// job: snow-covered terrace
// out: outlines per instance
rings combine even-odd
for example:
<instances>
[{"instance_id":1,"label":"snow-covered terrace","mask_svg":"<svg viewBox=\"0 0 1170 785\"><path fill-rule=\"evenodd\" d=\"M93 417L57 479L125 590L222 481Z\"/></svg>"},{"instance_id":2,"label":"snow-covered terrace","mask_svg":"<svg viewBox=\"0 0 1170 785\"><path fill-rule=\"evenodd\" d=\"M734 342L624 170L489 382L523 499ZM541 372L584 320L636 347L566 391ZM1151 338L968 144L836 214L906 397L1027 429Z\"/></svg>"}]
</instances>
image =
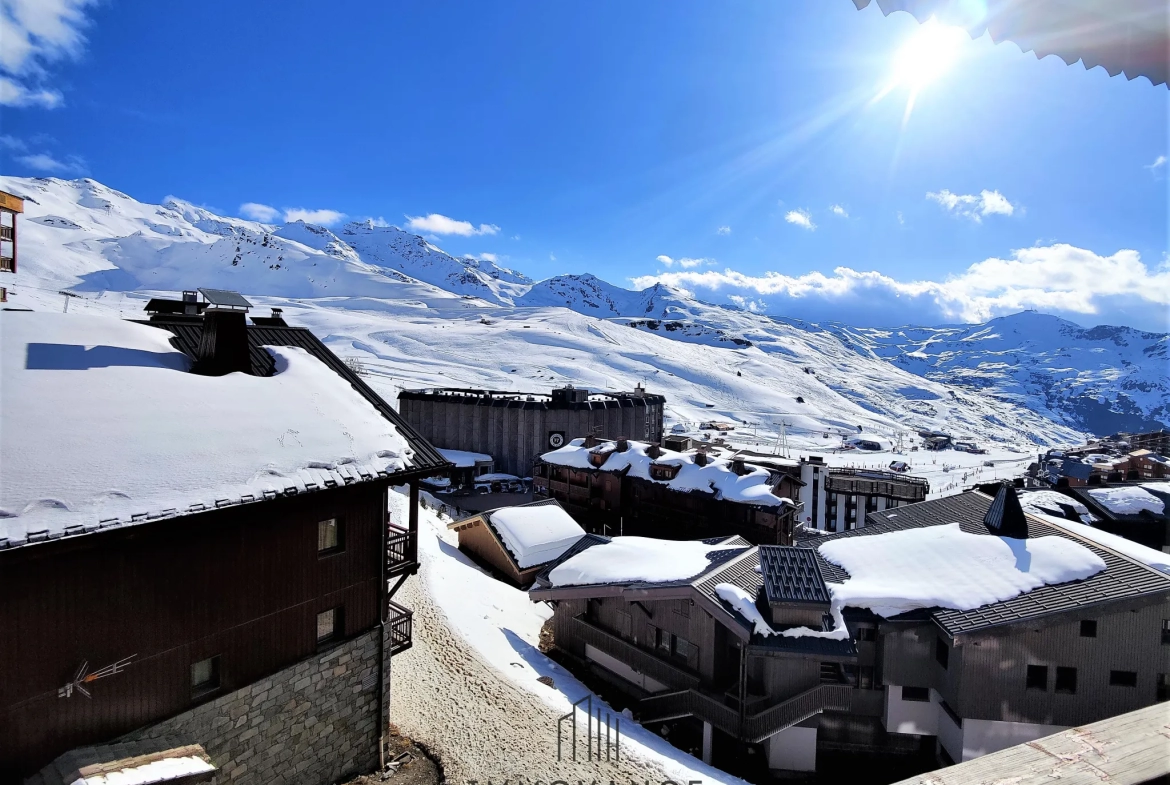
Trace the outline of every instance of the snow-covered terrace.
<instances>
[{"instance_id":1,"label":"snow-covered terrace","mask_svg":"<svg viewBox=\"0 0 1170 785\"><path fill-rule=\"evenodd\" d=\"M189 357L173 348L165 330L110 317L24 312L0 313L0 375L4 381L0 418L0 548L21 544L373 479L410 468L413 451L393 424L341 377L303 349L288 346L270 347L278 371L269 378L236 373L216 378L189 373Z\"/></svg>"},{"instance_id":2,"label":"snow-covered terrace","mask_svg":"<svg viewBox=\"0 0 1170 785\"><path fill-rule=\"evenodd\" d=\"M697 451L683 453L662 449L656 459L647 452L652 446L644 442L628 441L626 450L618 450L618 442L607 441L588 448L584 439L574 439L566 446L542 455L542 460L548 463L578 469L591 470L599 468L605 471L626 472L630 476L665 485L676 491L714 494L717 498L740 503L769 507L794 504L790 498L777 496L773 491L770 472L765 468L748 463L744 463L744 474L737 474L728 460L706 455L706 465L700 464ZM671 480L655 479L651 473L651 465L677 468L677 472ZM591 455L604 455L604 462L598 467L591 462Z\"/></svg>"}]
</instances>

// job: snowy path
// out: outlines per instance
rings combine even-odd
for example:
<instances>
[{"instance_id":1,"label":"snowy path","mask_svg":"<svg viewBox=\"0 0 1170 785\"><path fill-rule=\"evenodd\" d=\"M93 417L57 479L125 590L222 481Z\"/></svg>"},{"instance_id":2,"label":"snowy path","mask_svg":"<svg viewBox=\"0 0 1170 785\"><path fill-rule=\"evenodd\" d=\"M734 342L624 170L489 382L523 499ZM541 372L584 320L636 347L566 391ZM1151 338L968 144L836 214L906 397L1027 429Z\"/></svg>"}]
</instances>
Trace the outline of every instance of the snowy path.
<instances>
[{"instance_id":1,"label":"snowy path","mask_svg":"<svg viewBox=\"0 0 1170 785\"><path fill-rule=\"evenodd\" d=\"M529 602L526 595L484 574L453 547L435 514L424 509L420 516L420 575L411 579L395 599L414 610L414 645L393 660L391 719L405 735L426 745L441 761L447 782L456 784L549 781L624 781L660 783L666 780L743 783L738 779L705 765L623 718L620 762L557 761L556 719L568 712L569 702L586 694L586 688L564 670L538 652L533 644L547 611ZM552 677L555 689L535 681L540 674ZM392 503L400 506L404 500L392 493ZM585 733L578 740L580 759Z\"/></svg>"}]
</instances>

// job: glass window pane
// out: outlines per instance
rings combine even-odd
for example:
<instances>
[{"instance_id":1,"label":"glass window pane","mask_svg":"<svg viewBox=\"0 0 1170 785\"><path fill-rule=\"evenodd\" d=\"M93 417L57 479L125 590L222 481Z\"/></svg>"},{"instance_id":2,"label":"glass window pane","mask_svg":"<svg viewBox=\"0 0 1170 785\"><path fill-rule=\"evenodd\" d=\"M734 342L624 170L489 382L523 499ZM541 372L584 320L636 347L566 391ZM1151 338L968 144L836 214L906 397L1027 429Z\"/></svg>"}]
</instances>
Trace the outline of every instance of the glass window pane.
<instances>
[{"instance_id":1,"label":"glass window pane","mask_svg":"<svg viewBox=\"0 0 1170 785\"><path fill-rule=\"evenodd\" d=\"M336 608L321 612L317 616L317 638L318 642L324 641L334 636L336 629Z\"/></svg>"},{"instance_id":2,"label":"glass window pane","mask_svg":"<svg viewBox=\"0 0 1170 785\"><path fill-rule=\"evenodd\" d=\"M319 522L318 527L318 550L323 551L330 550L338 547L339 543L337 519L333 518Z\"/></svg>"}]
</instances>

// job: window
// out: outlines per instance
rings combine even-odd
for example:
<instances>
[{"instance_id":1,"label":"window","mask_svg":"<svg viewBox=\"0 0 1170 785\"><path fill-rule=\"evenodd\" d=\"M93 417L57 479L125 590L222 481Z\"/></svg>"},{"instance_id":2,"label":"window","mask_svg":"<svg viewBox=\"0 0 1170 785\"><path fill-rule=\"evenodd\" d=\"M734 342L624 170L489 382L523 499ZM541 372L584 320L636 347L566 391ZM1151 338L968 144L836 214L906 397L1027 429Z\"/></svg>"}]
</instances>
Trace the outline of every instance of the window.
<instances>
[{"instance_id":1,"label":"window","mask_svg":"<svg viewBox=\"0 0 1170 785\"><path fill-rule=\"evenodd\" d=\"M936 639L935 656L938 663L945 669L948 667L949 659L949 647L941 637Z\"/></svg>"},{"instance_id":2,"label":"window","mask_svg":"<svg viewBox=\"0 0 1170 785\"><path fill-rule=\"evenodd\" d=\"M686 618L690 618L690 608L691 602L689 599L679 600L675 610L679 615Z\"/></svg>"},{"instance_id":3,"label":"window","mask_svg":"<svg viewBox=\"0 0 1170 785\"><path fill-rule=\"evenodd\" d=\"M903 686L901 689L901 696L903 701L920 702L930 702L929 688L923 687L917 687Z\"/></svg>"},{"instance_id":4,"label":"window","mask_svg":"<svg viewBox=\"0 0 1170 785\"><path fill-rule=\"evenodd\" d=\"M317 641L318 645L324 644L341 637L343 629L342 616L342 607L336 607L317 614Z\"/></svg>"},{"instance_id":5,"label":"window","mask_svg":"<svg viewBox=\"0 0 1170 785\"><path fill-rule=\"evenodd\" d=\"M220 656L214 656L192 664L191 669L191 685L193 694L201 694L217 689L220 683Z\"/></svg>"},{"instance_id":6,"label":"window","mask_svg":"<svg viewBox=\"0 0 1170 785\"><path fill-rule=\"evenodd\" d=\"M1093 638L1097 637L1097 622L1094 620L1082 620L1080 623L1080 636L1083 637Z\"/></svg>"},{"instance_id":7,"label":"window","mask_svg":"<svg viewBox=\"0 0 1170 785\"><path fill-rule=\"evenodd\" d=\"M1131 687L1136 687L1137 683L1137 672L1114 670L1110 672L1110 686Z\"/></svg>"},{"instance_id":8,"label":"window","mask_svg":"<svg viewBox=\"0 0 1170 785\"><path fill-rule=\"evenodd\" d=\"M698 652L698 647L684 639L674 636L673 639L673 653L676 658L685 661L689 661L693 656L697 656Z\"/></svg>"},{"instance_id":9,"label":"window","mask_svg":"<svg viewBox=\"0 0 1170 785\"><path fill-rule=\"evenodd\" d=\"M337 518L329 518L318 523L318 554L323 555L341 552L344 546L341 521Z\"/></svg>"},{"instance_id":10,"label":"window","mask_svg":"<svg viewBox=\"0 0 1170 785\"><path fill-rule=\"evenodd\" d=\"M1077 685L1077 669L1072 667L1064 667L1056 666L1055 683L1055 693L1075 694Z\"/></svg>"},{"instance_id":11,"label":"window","mask_svg":"<svg viewBox=\"0 0 1170 785\"><path fill-rule=\"evenodd\" d=\"M1026 689L1031 690L1036 690L1047 691L1048 674L1048 670L1047 666L1037 665L1028 665L1026 677Z\"/></svg>"},{"instance_id":12,"label":"window","mask_svg":"<svg viewBox=\"0 0 1170 785\"><path fill-rule=\"evenodd\" d=\"M856 628L856 640L860 642L872 642L876 640L876 628L865 626Z\"/></svg>"},{"instance_id":13,"label":"window","mask_svg":"<svg viewBox=\"0 0 1170 785\"><path fill-rule=\"evenodd\" d=\"M1162 644L1170 644L1170 619L1164 619L1162 622L1162 636L1161 638Z\"/></svg>"},{"instance_id":14,"label":"window","mask_svg":"<svg viewBox=\"0 0 1170 785\"><path fill-rule=\"evenodd\" d=\"M657 648L667 654L670 654L672 649L671 642L672 635L667 631L660 628L657 631Z\"/></svg>"},{"instance_id":15,"label":"window","mask_svg":"<svg viewBox=\"0 0 1170 785\"><path fill-rule=\"evenodd\" d=\"M1165 702L1170 701L1170 674L1162 673L1156 675L1156 701L1161 702Z\"/></svg>"},{"instance_id":16,"label":"window","mask_svg":"<svg viewBox=\"0 0 1170 785\"><path fill-rule=\"evenodd\" d=\"M618 634L623 637L628 638L632 635L632 619L631 614L621 611L616 611L616 626Z\"/></svg>"}]
</instances>

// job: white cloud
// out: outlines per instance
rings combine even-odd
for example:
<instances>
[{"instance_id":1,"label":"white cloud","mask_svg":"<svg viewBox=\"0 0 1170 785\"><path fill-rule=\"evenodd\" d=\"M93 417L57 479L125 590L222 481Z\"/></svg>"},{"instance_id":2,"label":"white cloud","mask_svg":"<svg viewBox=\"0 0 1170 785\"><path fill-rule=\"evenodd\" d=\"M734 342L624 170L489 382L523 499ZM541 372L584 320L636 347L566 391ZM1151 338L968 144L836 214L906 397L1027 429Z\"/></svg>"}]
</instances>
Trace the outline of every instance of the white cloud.
<instances>
[{"instance_id":1,"label":"white cloud","mask_svg":"<svg viewBox=\"0 0 1170 785\"><path fill-rule=\"evenodd\" d=\"M785 216L785 221L792 224L799 226L807 230L812 231L816 229L816 225L812 221L810 212L804 209L790 210Z\"/></svg>"},{"instance_id":2,"label":"white cloud","mask_svg":"<svg viewBox=\"0 0 1170 785\"><path fill-rule=\"evenodd\" d=\"M1167 163L1167 155L1158 155L1155 159L1152 164L1146 165L1142 168L1146 168L1153 173L1157 173L1160 169L1164 168Z\"/></svg>"},{"instance_id":3,"label":"white cloud","mask_svg":"<svg viewBox=\"0 0 1170 785\"><path fill-rule=\"evenodd\" d=\"M557 257L553 254L550 253L549 257L550 261L557 261Z\"/></svg>"},{"instance_id":4,"label":"white cloud","mask_svg":"<svg viewBox=\"0 0 1170 785\"><path fill-rule=\"evenodd\" d=\"M724 225L717 228L717 234L722 235L728 235L732 232L730 226Z\"/></svg>"},{"instance_id":5,"label":"white cloud","mask_svg":"<svg viewBox=\"0 0 1170 785\"><path fill-rule=\"evenodd\" d=\"M848 217L848 213L845 208L838 204L834 204L829 207L831 212L838 216L843 217Z\"/></svg>"},{"instance_id":6,"label":"white cloud","mask_svg":"<svg viewBox=\"0 0 1170 785\"><path fill-rule=\"evenodd\" d=\"M901 225L905 225L905 220L902 211L896 211L896 218L900 226Z\"/></svg>"},{"instance_id":7,"label":"white cloud","mask_svg":"<svg viewBox=\"0 0 1170 785\"><path fill-rule=\"evenodd\" d=\"M474 254L466 254L464 258L481 261L485 261L493 263L497 262L499 258L497 254L484 252L486 253Z\"/></svg>"},{"instance_id":8,"label":"white cloud","mask_svg":"<svg viewBox=\"0 0 1170 785\"><path fill-rule=\"evenodd\" d=\"M19 156L16 160L34 170L47 173L64 174L82 174L86 172L86 166L84 160L75 156L70 156L63 162L46 153L37 153L28 155Z\"/></svg>"},{"instance_id":9,"label":"white cloud","mask_svg":"<svg viewBox=\"0 0 1170 785\"><path fill-rule=\"evenodd\" d=\"M0 104L8 106L54 108L64 103L60 92L42 85L47 77L47 66L63 59L78 57L86 41L82 32L87 25L86 10L95 0L4 0L0 5L0 66Z\"/></svg>"},{"instance_id":10,"label":"white cloud","mask_svg":"<svg viewBox=\"0 0 1170 785\"><path fill-rule=\"evenodd\" d=\"M499 227L493 224L480 224L477 229L471 222L453 219L443 215L434 213L424 216L407 216L407 228L415 231L428 232L438 235L457 235L462 236L485 235L496 235L499 231Z\"/></svg>"},{"instance_id":11,"label":"white cloud","mask_svg":"<svg viewBox=\"0 0 1170 785\"><path fill-rule=\"evenodd\" d=\"M806 318L838 318L845 312L854 323L875 325L930 324L959 321L978 322L1031 308L1084 321L1108 322L1161 331L1170 330L1170 262L1151 270L1134 250L1121 250L1108 257L1062 243L1015 250L1008 259L992 258L970 265L965 271L940 281L924 280L901 281L875 271L865 272L838 266L830 276L817 271L795 276L772 272L752 276L732 270L672 271L632 279L639 289L659 282L687 290L730 291L731 297L768 297L775 312Z\"/></svg>"},{"instance_id":12,"label":"white cloud","mask_svg":"<svg viewBox=\"0 0 1170 785\"><path fill-rule=\"evenodd\" d=\"M268 223L273 222L281 215L280 211L273 207L258 203L249 202L241 205L239 209L240 215L248 219Z\"/></svg>"},{"instance_id":13,"label":"white cloud","mask_svg":"<svg viewBox=\"0 0 1170 785\"><path fill-rule=\"evenodd\" d=\"M285 222L301 221L322 226L332 226L346 217L344 213L328 209L287 208L284 213Z\"/></svg>"},{"instance_id":14,"label":"white cloud","mask_svg":"<svg viewBox=\"0 0 1170 785\"><path fill-rule=\"evenodd\" d=\"M664 255L660 255L655 258L659 263L667 267L671 267L676 264L681 268L686 269L691 269L701 266L708 261L704 258L689 258L685 257L677 259Z\"/></svg>"},{"instance_id":15,"label":"white cloud","mask_svg":"<svg viewBox=\"0 0 1170 785\"><path fill-rule=\"evenodd\" d=\"M22 151L26 149L25 143L21 140L15 137L8 135L0 135L0 147L11 150L18 151Z\"/></svg>"},{"instance_id":16,"label":"white cloud","mask_svg":"<svg viewBox=\"0 0 1170 785\"><path fill-rule=\"evenodd\" d=\"M950 213L968 218L978 223L982 221L983 216L996 214L1010 216L1015 212L1016 207L1005 197L997 191L982 190L979 195L967 194L955 194L946 189L936 192L927 192L926 198L935 201Z\"/></svg>"},{"instance_id":17,"label":"white cloud","mask_svg":"<svg viewBox=\"0 0 1170 785\"><path fill-rule=\"evenodd\" d=\"M63 97L59 91L40 88L29 88L17 82L6 76L0 76L0 105L19 108L28 107L36 107L48 109L56 108L63 104Z\"/></svg>"}]
</instances>

